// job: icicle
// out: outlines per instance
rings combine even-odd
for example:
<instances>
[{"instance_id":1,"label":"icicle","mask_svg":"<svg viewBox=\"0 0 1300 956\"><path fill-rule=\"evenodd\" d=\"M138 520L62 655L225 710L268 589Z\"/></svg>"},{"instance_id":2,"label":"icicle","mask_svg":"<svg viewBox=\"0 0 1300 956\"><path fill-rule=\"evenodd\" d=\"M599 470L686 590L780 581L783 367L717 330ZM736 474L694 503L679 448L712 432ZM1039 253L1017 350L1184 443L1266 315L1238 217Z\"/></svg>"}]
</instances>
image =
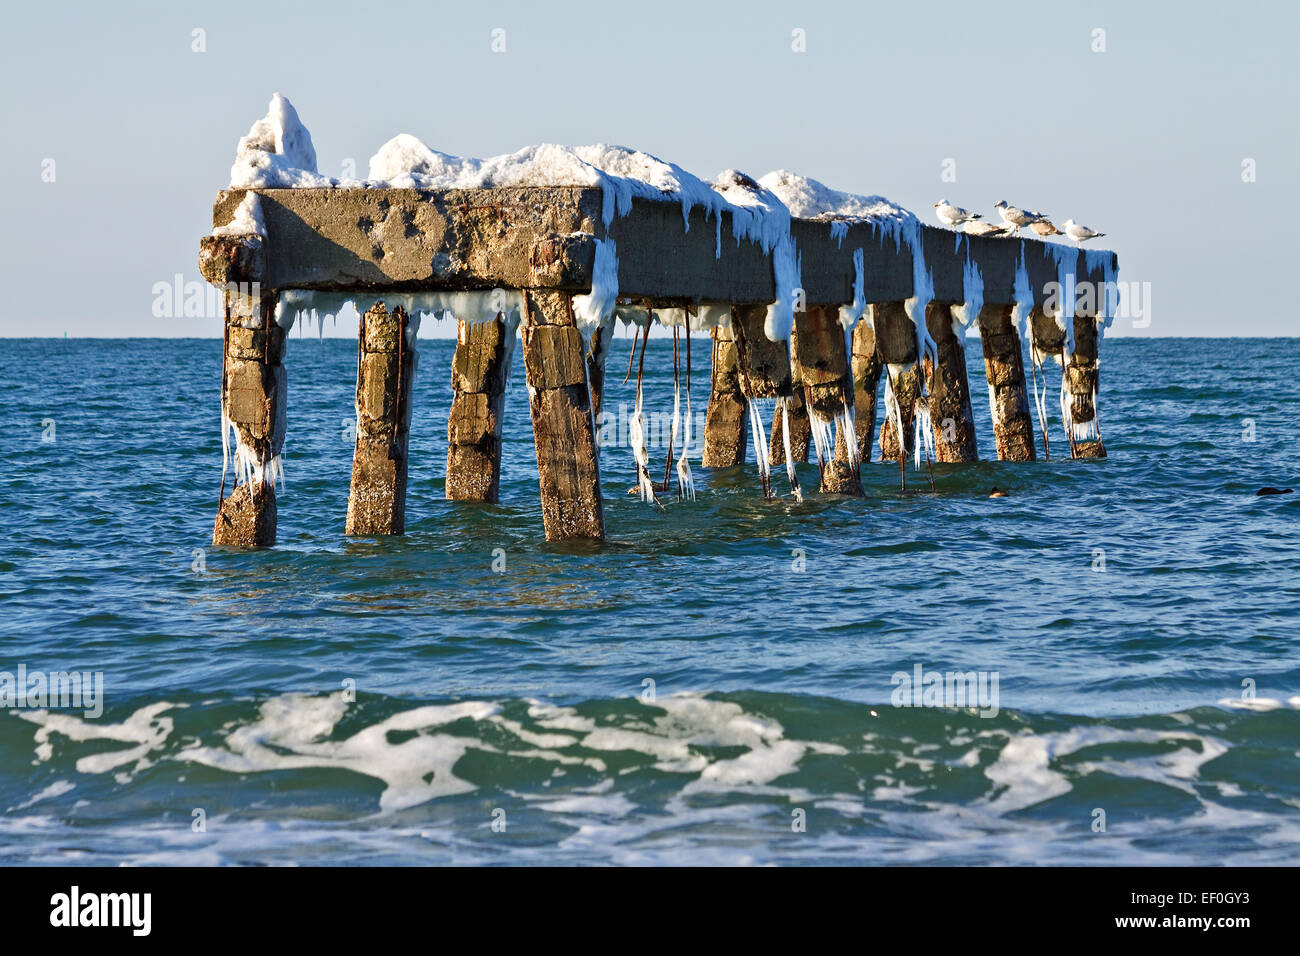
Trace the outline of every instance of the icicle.
<instances>
[{"instance_id":1,"label":"icicle","mask_svg":"<svg viewBox=\"0 0 1300 956\"><path fill-rule=\"evenodd\" d=\"M677 443L681 430L681 395L680 380L674 368L674 386L673 407L670 432L669 456L674 448L679 447ZM676 350L676 340L673 346ZM685 445L680 446L684 451ZM665 487L665 492L670 489ZM667 485L667 477L664 484ZM676 336L676 329L673 334Z\"/></svg>"},{"instance_id":2,"label":"icicle","mask_svg":"<svg viewBox=\"0 0 1300 956\"><path fill-rule=\"evenodd\" d=\"M1044 370L1042 388L1040 393L1037 373L1033 377L1033 383L1035 402L1039 421L1040 431L1045 436L1048 430L1047 425L1046 398L1047 390L1046 375ZM1030 349L1031 363L1036 365L1038 369L1043 369L1042 356L1031 343Z\"/></svg>"},{"instance_id":3,"label":"icicle","mask_svg":"<svg viewBox=\"0 0 1300 956\"><path fill-rule=\"evenodd\" d=\"M1025 254L1025 241L1021 240L1020 256L1014 282L1013 293L1014 304L1011 319L1021 340L1025 341L1028 337L1028 321L1034 305L1034 297L1027 270Z\"/></svg>"},{"instance_id":4,"label":"icicle","mask_svg":"<svg viewBox=\"0 0 1300 956\"><path fill-rule=\"evenodd\" d=\"M229 435L232 425L227 415L224 396L221 411L221 436L223 456L223 473L229 467L231 460L231 453Z\"/></svg>"},{"instance_id":5,"label":"icicle","mask_svg":"<svg viewBox=\"0 0 1300 956\"><path fill-rule=\"evenodd\" d=\"M649 461L645 435L645 419L643 413L643 399L642 390L638 382L634 412L629 421L629 437L635 462L637 467L638 484L641 500L648 503L656 500L653 487L648 472Z\"/></svg>"},{"instance_id":6,"label":"icicle","mask_svg":"<svg viewBox=\"0 0 1300 956\"><path fill-rule=\"evenodd\" d=\"M920 470L923 448L928 462L936 457L929 409L927 403L922 400L918 399L914 408L914 459L916 468Z\"/></svg>"},{"instance_id":7,"label":"icicle","mask_svg":"<svg viewBox=\"0 0 1300 956\"><path fill-rule=\"evenodd\" d=\"M970 328L978 323L978 318L983 306L984 296L984 281L978 264L970 259L968 247L966 262L964 268L963 279L964 303L952 306L953 324L953 331L958 341L963 341L965 334Z\"/></svg>"},{"instance_id":8,"label":"icicle","mask_svg":"<svg viewBox=\"0 0 1300 956\"><path fill-rule=\"evenodd\" d=\"M683 446L676 465L679 481L679 487L682 497L694 501L696 496L693 481L693 477L688 458L688 448L692 438L690 405L688 392L687 409L683 434Z\"/></svg>"},{"instance_id":9,"label":"icicle","mask_svg":"<svg viewBox=\"0 0 1300 956\"><path fill-rule=\"evenodd\" d=\"M850 467L855 468L859 465L859 458L855 422L855 407L850 403L846 402L843 408L840 427L844 428L844 434L847 457Z\"/></svg>"},{"instance_id":10,"label":"icicle","mask_svg":"<svg viewBox=\"0 0 1300 956\"><path fill-rule=\"evenodd\" d=\"M893 419L894 430L901 447L903 443L903 434L901 428L901 407L893 387L893 382L896 376L902 374L903 366L890 364L887 368L884 397L887 416Z\"/></svg>"},{"instance_id":11,"label":"icicle","mask_svg":"<svg viewBox=\"0 0 1300 956\"><path fill-rule=\"evenodd\" d=\"M284 472L281 455L277 453L267 462L260 459L242 439L238 428L229 418L223 402L221 422L223 461L223 470L233 467L237 484L253 484L259 489L268 483L284 488ZM233 450L229 438L233 431L235 439Z\"/></svg>"},{"instance_id":12,"label":"icicle","mask_svg":"<svg viewBox=\"0 0 1300 956\"><path fill-rule=\"evenodd\" d=\"M1097 407L1097 393L1095 385L1090 396L1093 410L1093 417L1088 422L1073 425L1075 442L1100 441L1099 422L1099 411Z\"/></svg>"},{"instance_id":13,"label":"icicle","mask_svg":"<svg viewBox=\"0 0 1300 956\"><path fill-rule=\"evenodd\" d=\"M689 448L692 438L692 414L689 377L690 367L688 350L685 414L683 424L681 450L676 464L679 486L679 496L694 501L695 493L692 474L688 457ZM679 380L675 385L673 434L676 439L681 389ZM690 326L687 325L688 348Z\"/></svg>"},{"instance_id":14,"label":"icicle","mask_svg":"<svg viewBox=\"0 0 1300 956\"><path fill-rule=\"evenodd\" d=\"M797 252L794 240L787 234L778 240L772 252L772 258L776 299L768 308L765 318L764 332L769 340L775 342L789 339L794 323L794 297L801 284L801 255Z\"/></svg>"},{"instance_id":15,"label":"icicle","mask_svg":"<svg viewBox=\"0 0 1300 956\"><path fill-rule=\"evenodd\" d=\"M756 456L765 497L770 497L770 451L763 423L763 415L759 408L755 399L749 399L749 414L752 435L755 446Z\"/></svg>"},{"instance_id":16,"label":"icicle","mask_svg":"<svg viewBox=\"0 0 1300 956\"><path fill-rule=\"evenodd\" d=\"M1069 379L1068 368L1069 358L1062 360L1062 375L1060 391L1060 407L1063 425L1069 440L1073 443L1074 429L1072 418L1071 401L1071 396L1068 390L1068 383Z\"/></svg>"},{"instance_id":17,"label":"icicle","mask_svg":"<svg viewBox=\"0 0 1300 956\"><path fill-rule=\"evenodd\" d=\"M853 251L853 261L855 273L854 284L854 297L852 303L847 306L841 306L839 310L839 321L846 331L846 343L851 357L851 338L853 329L858 320L862 318L867 311L867 305L865 299L865 277L864 250L860 248Z\"/></svg>"},{"instance_id":18,"label":"icicle","mask_svg":"<svg viewBox=\"0 0 1300 956\"><path fill-rule=\"evenodd\" d=\"M611 239L595 239L596 248L592 272L591 293L573 296L572 303L576 322L589 340L592 328L603 325L614 313L618 295L618 262L615 242Z\"/></svg>"},{"instance_id":19,"label":"icicle","mask_svg":"<svg viewBox=\"0 0 1300 956\"><path fill-rule=\"evenodd\" d=\"M728 328L730 324L730 305L722 304L710 304L706 303L699 305L696 309L695 321L689 326L696 331L707 331L717 327Z\"/></svg>"},{"instance_id":20,"label":"icicle","mask_svg":"<svg viewBox=\"0 0 1300 956\"><path fill-rule=\"evenodd\" d=\"M781 397L778 401L782 414L782 432L787 474L793 495L798 501L803 502L801 489L797 476L796 467L792 449L788 404L788 400Z\"/></svg>"},{"instance_id":21,"label":"icicle","mask_svg":"<svg viewBox=\"0 0 1300 956\"><path fill-rule=\"evenodd\" d=\"M1057 282L1060 299L1057 321L1065 335L1065 354L1072 357L1075 349L1074 320L1077 305L1077 282L1078 250L1058 243L1049 243L1057 265ZM1063 370L1066 363L1062 361Z\"/></svg>"},{"instance_id":22,"label":"icicle","mask_svg":"<svg viewBox=\"0 0 1300 956\"><path fill-rule=\"evenodd\" d=\"M817 456L823 467L831 461L834 451L834 421L823 420L817 411L809 407L809 414L810 431Z\"/></svg>"},{"instance_id":23,"label":"icicle","mask_svg":"<svg viewBox=\"0 0 1300 956\"><path fill-rule=\"evenodd\" d=\"M923 363L927 354L937 367L938 361L937 344L929 334L926 322L926 311L934 296L933 274L925 262L922 237L922 228L918 220L912 219L903 224L904 239L911 250L913 266L913 295L904 302L905 310L914 326L917 346L917 364ZM926 376L920 375L920 395L928 395Z\"/></svg>"}]
</instances>

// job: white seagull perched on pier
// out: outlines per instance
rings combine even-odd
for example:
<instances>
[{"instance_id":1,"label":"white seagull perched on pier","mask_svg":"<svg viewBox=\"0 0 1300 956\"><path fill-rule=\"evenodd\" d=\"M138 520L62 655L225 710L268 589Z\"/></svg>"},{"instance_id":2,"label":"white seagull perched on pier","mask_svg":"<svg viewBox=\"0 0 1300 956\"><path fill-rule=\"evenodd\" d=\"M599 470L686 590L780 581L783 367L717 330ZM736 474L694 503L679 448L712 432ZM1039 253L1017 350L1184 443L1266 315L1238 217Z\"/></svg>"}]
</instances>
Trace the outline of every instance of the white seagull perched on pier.
<instances>
[{"instance_id":1,"label":"white seagull perched on pier","mask_svg":"<svg viewBox=\"0 0 1300 956\"><path fill-rule=\"evenodd\" d=\"M1013 230L1011 225L997 225L990 222L972 220L964 223L961 230L969 235L985 237L1005 237Z\"/></svg>"},{"instance_id":2,"label":"white seagull perched on pier","mask_svg":"<svg viewBox=\"0 0 1300 956\"><path fill-rule=\"evenodd\" d=\"M982 215L977 213L973 214L962 208L954 206L945 199L934 204L937 216L941 222L948 226L955 227L965 222L982 218Z\"/></svg>"},{"instance_id":3,"label":"white seagull perched on pier","mask_svg":"<svg viewBox=\"0 0 1300 956\"><path fill-rule=\"evenodd\" d=\"M1000 216L1005 223L1014 228L1017 236L1021 227L1030 226L1046 218L1040 214L1012 206L1004 200L1000 200L994 207L998 210Z\"/></svg>"},{"instance_id":4,"label":"white seagull perched on pier","mask_svg":"<svg viewBox=\"0 0 1300 956\"><path fill-rule=\"evenodd\" d=\"M1077 223L1072 219L1068 219L1062 225L1061 230L1064 234L1077 243L1081 243L1089 239L1100 237L1106 234Z\"/></svg>"}]
</instances>

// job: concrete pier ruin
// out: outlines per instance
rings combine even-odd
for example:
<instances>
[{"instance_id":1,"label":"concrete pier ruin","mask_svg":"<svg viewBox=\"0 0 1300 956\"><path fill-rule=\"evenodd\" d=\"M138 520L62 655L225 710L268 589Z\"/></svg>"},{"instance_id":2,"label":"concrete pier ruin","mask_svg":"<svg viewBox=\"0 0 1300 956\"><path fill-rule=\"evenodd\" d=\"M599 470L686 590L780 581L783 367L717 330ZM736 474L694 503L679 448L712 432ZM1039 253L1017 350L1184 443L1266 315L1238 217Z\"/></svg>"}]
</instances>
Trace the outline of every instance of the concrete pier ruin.
<instances>
[{"instance_id":1,"label":"concrete pier ruin","mask_svg":"<svg viewBox=\"0 0 1300 956\"><path fill-rule=\"evenodd\" d=\"M983 238L920 224L914 217L790 216L776 230L746 222L749 206L677 196L618 195L617 209L602 185L430 189L367 187L230 188L219 192L199 259L204 278L226 290L221 403L224 435L233 435L233 485L222 484L213 543L267 547L276 537L277 486L288 419L285 338L296 312L350 299L361 315L356 388L357 437L345 533L363 535L403 533L409 431L435 413L447 416L446 498L489 503L499 498L504 398L517 339L529 397L544 533L549 540L602 539L605 533L600 470L636 474L631 455L602 454L597 440L609 344L620 309L638 309L660 325L671 311L691 325L697 357L713 359L701 464L712 470L758 461L766 495L783 482L767 475L772 464L817 460L822 494L862 496L861 469L870 463L879 418L880 459L919 457L957 464L976 461L975 417L983 404L966 375L965 332L979 331L998 459L1029 463L1037 458L1038 371L1045 360L1062 365L1061 409L1067 432L1056 457L1104 457L1097 413L1097 355L1110 295L1081 294L1114 285L1115 255L1027 238ZM445 409L411 409L413 376L448 373L418 367L415 329L427 312L455 317L458 336Z\"/></svg>"}]
</instances>

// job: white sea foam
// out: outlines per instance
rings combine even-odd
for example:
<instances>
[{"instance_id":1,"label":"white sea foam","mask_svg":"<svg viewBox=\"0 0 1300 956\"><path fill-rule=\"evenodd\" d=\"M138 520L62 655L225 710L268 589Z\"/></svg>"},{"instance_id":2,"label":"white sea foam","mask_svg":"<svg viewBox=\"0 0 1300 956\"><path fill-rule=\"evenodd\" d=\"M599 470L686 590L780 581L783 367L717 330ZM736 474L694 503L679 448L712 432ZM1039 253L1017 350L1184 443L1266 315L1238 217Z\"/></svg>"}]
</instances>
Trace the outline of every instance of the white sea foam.
<instances>
[{"instance_id":1,"label":"white sea foam","mask_svg":"<svg viewBox=\"0 0 1300 956\"><path fill-rule=\"evenodd\" d=\"M259 719L229 732L222 747L194 746L178 752L177 758L238 774L304 768L343 769L369 776L386 783L379 802L382 811L400 810L439 797L472 791L475 786L454 776L451 769L476 741L472 738L420 732L440 728L464 718L482 721L499 710L491 703L473 702L421 707L395 714L340 741L327 739L348 709L342 693L324 697L291 694L269 700L261 706ZM417 732L396 744L389 741L389 732Z\"/></svg>"},{"instance_id":2,"label":"white sea foam","mask_svg":"<svg viewBox=\"0 0 1300 956\"><path fill-rule=\"evenodd\" d=\"M78 758L76 768L80 773L94 774L107 772L131 765L124 775L129 776L152 765L150 754L165 742L174 728L173 717L164 715L178 705L160 701L138 710L121 723L107 723L100 720L89 720L66 713L41 710L14 712L18 717L39 725L35 735L37 759L48 762L54 754L56 737L60 736L74 742L109 741L136 745L123 749L108 750Z\"/></svg>"}]
</instances>

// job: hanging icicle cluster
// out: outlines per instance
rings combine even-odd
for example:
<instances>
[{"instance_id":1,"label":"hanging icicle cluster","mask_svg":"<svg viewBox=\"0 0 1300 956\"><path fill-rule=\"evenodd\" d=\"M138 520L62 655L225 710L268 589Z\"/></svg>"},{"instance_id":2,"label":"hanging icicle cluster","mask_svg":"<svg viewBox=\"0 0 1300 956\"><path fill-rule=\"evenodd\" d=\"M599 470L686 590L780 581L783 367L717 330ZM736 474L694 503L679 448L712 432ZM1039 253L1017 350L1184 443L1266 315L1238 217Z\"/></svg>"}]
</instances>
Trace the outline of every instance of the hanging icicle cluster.
<instances>
[{"instance_id":1,"label":"hanging icicle cluster","mask_svg":"<svg viewBox=\"0 0 1300 956\"><path fill-rule=\"evenodd\" d=\"M686 359L685 382L685 414L682 418L682 383L678 368L679 355L677 326L674 326L674 405L669 455L670 460L673 446L679 436L679 421L683 422L681 451L676 464L679 497L695 501L695 489L688 456L692 435L692 412L690 390L691 364L690 329L690 316L685 321L685 353Z\"/></svg>"},{"instance_id":2,"label":"hanging icicle cluster","mask_svg":"<svg viewBox=\"0 0 1300 956\"><path fill-rule=\"evenodd\" d=\"M792 447L791 430L788 399L783 397L776 400L782 417L782 433L787 475L791 490L796 500L802 502L803 498L800 485L797 476L796 466Z\"/></svg>"}]
</instances>

